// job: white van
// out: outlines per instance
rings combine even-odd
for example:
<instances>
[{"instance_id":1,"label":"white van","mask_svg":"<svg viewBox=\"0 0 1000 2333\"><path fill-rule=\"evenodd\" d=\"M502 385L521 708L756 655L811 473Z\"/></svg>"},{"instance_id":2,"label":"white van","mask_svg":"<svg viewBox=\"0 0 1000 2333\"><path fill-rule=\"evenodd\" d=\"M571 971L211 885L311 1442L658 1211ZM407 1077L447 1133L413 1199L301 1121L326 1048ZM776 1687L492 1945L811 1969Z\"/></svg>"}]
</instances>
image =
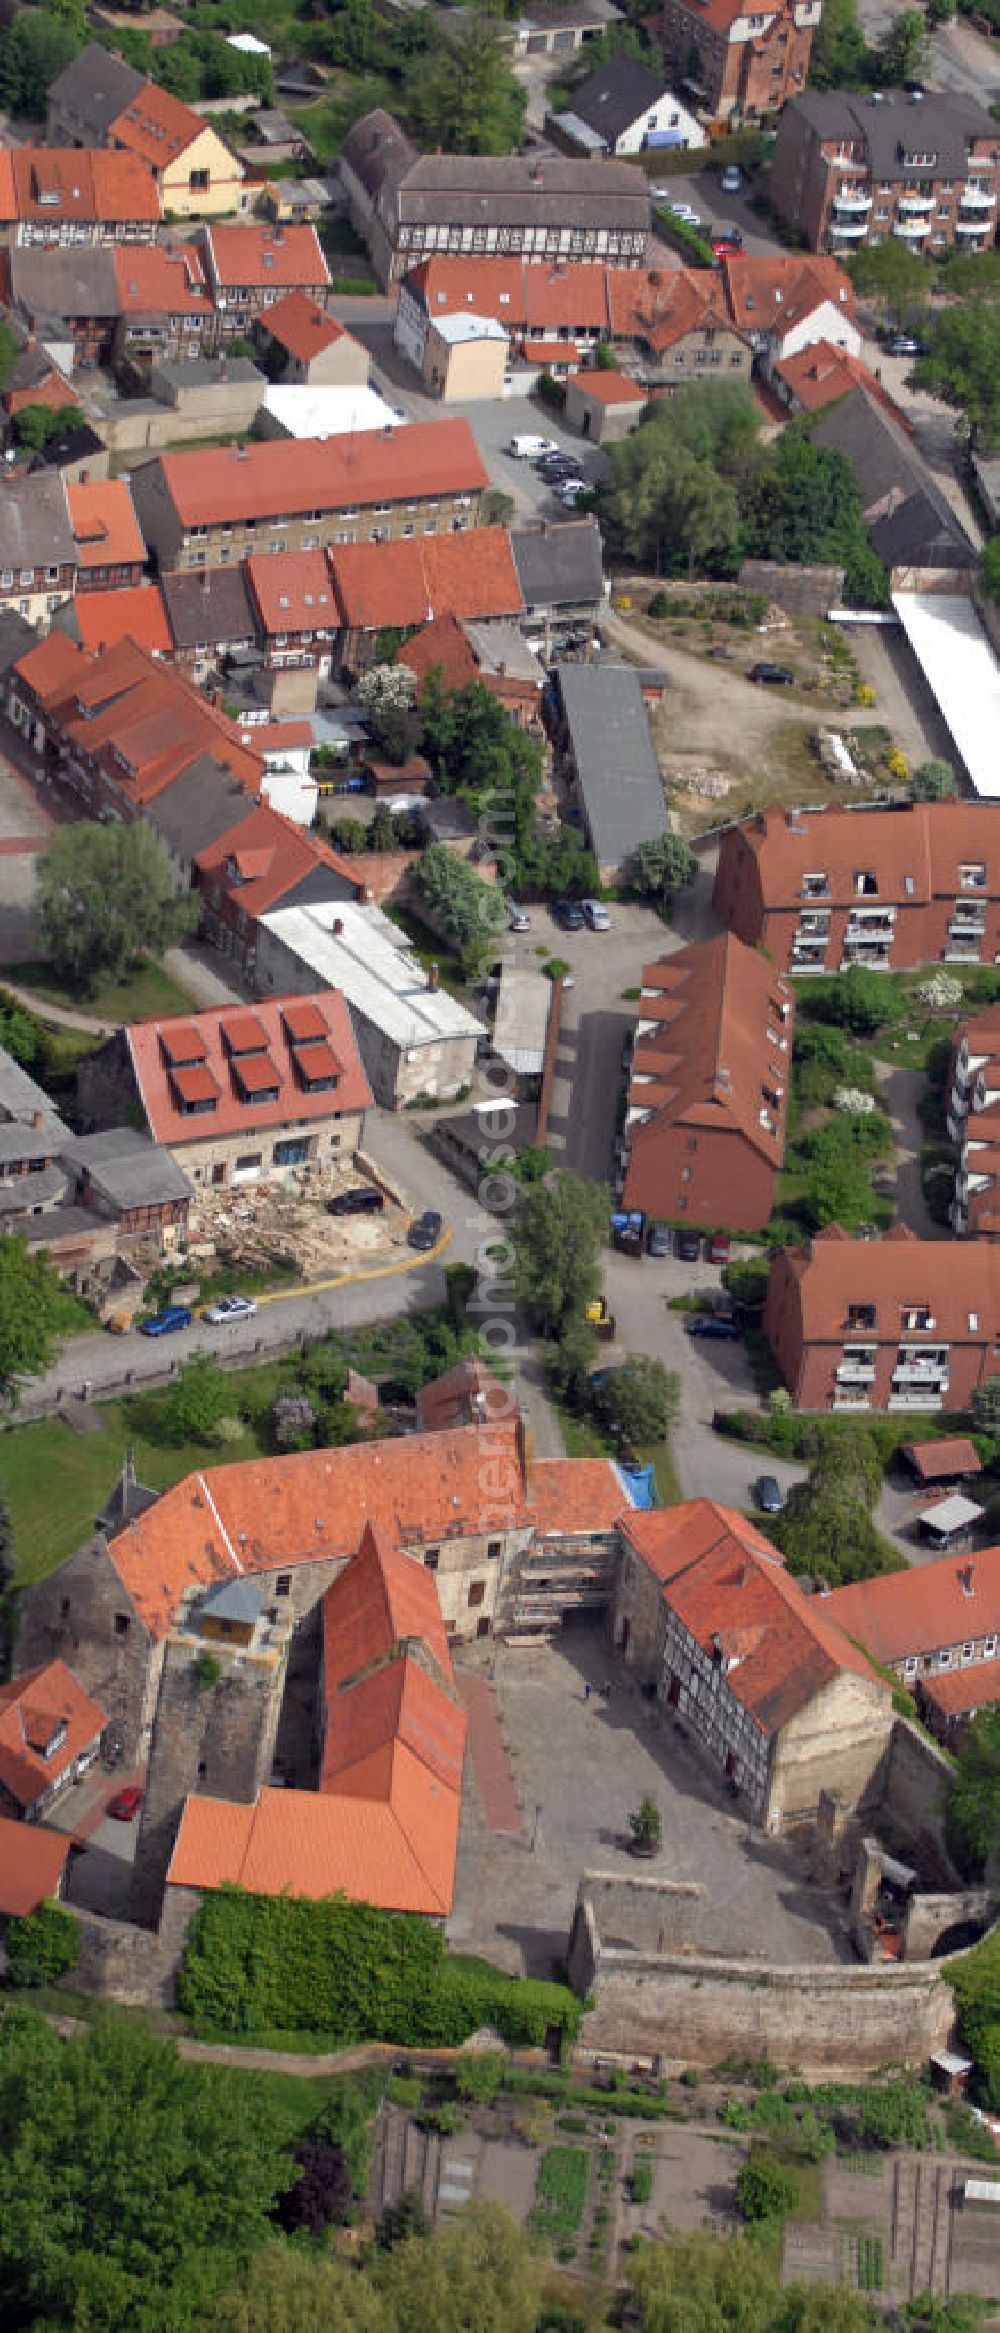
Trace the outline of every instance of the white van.
<instances>
[{"instance_id":1,"label":"white van","mask_svg":"<svg viewBox=\"0 0 1000 2333\"><path fill-rule=\"evenodd\" d=\"M513 458L535 460L546 454L558 451L555 442L541 435L525 434L511 437L508 451Z\"/></svg>"}]
</instances>

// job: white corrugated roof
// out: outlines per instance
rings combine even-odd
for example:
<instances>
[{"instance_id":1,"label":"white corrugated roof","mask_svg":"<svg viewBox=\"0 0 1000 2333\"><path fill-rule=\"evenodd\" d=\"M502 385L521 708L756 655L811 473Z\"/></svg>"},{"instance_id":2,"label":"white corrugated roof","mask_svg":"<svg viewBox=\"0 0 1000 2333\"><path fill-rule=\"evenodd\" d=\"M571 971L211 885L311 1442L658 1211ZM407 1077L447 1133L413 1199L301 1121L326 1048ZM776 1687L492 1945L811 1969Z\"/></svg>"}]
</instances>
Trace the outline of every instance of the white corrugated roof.
<instances>
[{"instance_id":1,"label":"white corrugated roof","mask_svg":"<svg viewBox=\"0 0 1000 2333\"><path fill-rule=\"evenodd\" d=\"M429 990L425 973L398 928L377 907L337 902L278 910L259 920L315 974L315 984L340 990L350 1006L404 1050L457 1037L482 1036L482 1024L444 989Z\"/></svg>"},{"instance_id":2,"label":"white corrugated roof","mask_svg":"<svg viewBox=\"0 0 1000 2333\"><path fill-rule=\"evenodd\" d=\"M505 965L501 973L494 1028L495 1053L517 1074L540 1075L543 1067L546 1036L553 994L553 983L541 972Z\"/></svg>"},{"instance_id":3,"label":"white corrugated roof","mask_svg":"<svg viewBox=\"0 0 1000 2333\"><path fill-rule=\"evenodd\" d=\"M997 739L1000 734L1000 666L971 599L961 594L893 593L893 603L909 643L932 692L978 797L1000 800L1000 759L997 754Z\"/></svg>"},{"instance_id":4,"label":"white corrugated roof","mask_svg":"<svg viewBox=\"0 0 1000 2333\"><path fill-rule=\"evenodd\" d=\"M359 384L313 385L278 385L269 386L264 401L264 408L290 437L297 439L329 437L359 431L393 430L405 426L405 417L395 410L371 387Z\"/></svg>"},{"instance_id":5,"label":"white corrugated roof","mask_svg":"<svg viewBox=\"0 0 1000 2333\"><path fill-rule=\"evenodd\" d=\"M467 311L431 318L432 327L436 334L449 345L459 345L467 342L482 340L506 341L507 335L503 326L497 319Z\"/></svg>"}]
</instances>

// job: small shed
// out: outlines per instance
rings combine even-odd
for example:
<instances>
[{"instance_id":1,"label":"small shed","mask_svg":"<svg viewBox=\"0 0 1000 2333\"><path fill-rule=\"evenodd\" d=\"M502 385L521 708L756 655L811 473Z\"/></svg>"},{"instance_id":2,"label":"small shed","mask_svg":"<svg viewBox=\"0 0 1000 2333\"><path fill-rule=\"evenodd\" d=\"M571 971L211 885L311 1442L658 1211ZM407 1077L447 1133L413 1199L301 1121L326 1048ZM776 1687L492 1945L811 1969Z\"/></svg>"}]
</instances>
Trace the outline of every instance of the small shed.
<instances>
[{"instance_id":1,"label":"small shed","mask_svg":"<svg viewBox=\"0 0 1000 2333\"><path fill-rule=\"evenodd\" d=\"M966 2095L973 2063L967 2056L943 2047L932 2054L929 2061L932 2084L934 2088L952 2098L962 2098Z\"/></svg>"},{"instance_id":2,"label":"small shed","mask_svg":"<svg viewBox=\"0 0 1000 2333\"><path fill-rule=\"evenodd\" d=\"M568 383L564 416L567 427L576 430L596 444L617 442L637 428L648 405L648 392L634 380L618 370L592 370L581 371Z\"/></svg>"},{"instance_id":3,"label":"small shed","mask_svg":"<svg viewBox=\"0 0 1000 2333\"><path fill-rule=\"evenodd\" d=\"M957 1493L944 1498L925 1510L919 1518L921 1531L941 1546L946 1546L965 1536L983 1517L984 1509L973 1501Z\"/></svg>"},{"instance_id":4,"label":"small shed","mask_svg":"<svg viewBox=\"0 0 1000 2333\"><path fill-rule=\"evenodd\" d=\"M496 1003L494 1031L494 1050L518 1078L542 1076L546 1038L554 991L552 982L542 973L504 963Z\"/></svg>"},{"instance_id":5,"label":"small shed","mask_svg":"<svg viewBox=\"0 0 1000 2333\"><path fill-rule=\"evenodd\" d=\"M901 1454L917 1481L925 1486L955 1483L973 1478L982 1472L982 1462L971 1439L967 1437L952 1436L925 1443L904 1445Z\"/></svg>"}]
</instances>

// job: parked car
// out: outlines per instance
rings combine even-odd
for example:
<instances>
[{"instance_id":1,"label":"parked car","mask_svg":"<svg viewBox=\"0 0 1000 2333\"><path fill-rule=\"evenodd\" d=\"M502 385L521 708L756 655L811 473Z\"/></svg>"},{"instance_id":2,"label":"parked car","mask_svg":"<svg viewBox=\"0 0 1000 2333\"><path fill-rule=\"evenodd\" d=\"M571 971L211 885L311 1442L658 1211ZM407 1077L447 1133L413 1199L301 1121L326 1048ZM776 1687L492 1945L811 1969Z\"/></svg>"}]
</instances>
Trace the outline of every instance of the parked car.
<instances>
[{"instance_id":1,"label":"parked car","mask_svg":"<svg viewBox=\"0 0 1000 2333\"><path fill-rule=\"evenodd\" d=\"M690 1315L686 1321L687 1333L695 1338L735 1341L739 1339L741 1331L738 1322L731 1316L717 1315Z\"/></svg>"},{"instance_id":2,"label":"parked car","mask_svg":"<svg viewBox=\"0 0 1000 2333\"><path fill-rule=\"evenodd\" d=\"M728 1235L720 1233L712 1236L706 1247L706 1258L709 1263L717 1265L723 1265L729 1262L731 1253L731 1241Z\"/></svg>"},{"instance_id":3,"label":"parked car","mask_svg":"<svg viewBox=\"0 0 1000 2333\"><path fill-rule=\"evenodd\" d=\"M743 181L742 172L739 166L731 164L723 169L721 176L721 191L726 194L735 194L741 191Z\"/></svg>"},{"instance_id":4,"label":"parked car","mask_svg":"<svg viewBox=\"0 0 1000 2333\"><path fill-rule=\"evenodd\" d=\"M783 1511L785 1503L784 1494L776 1478L766 1474L759 1477L751 1486L752 1501L758 1511L770 1515L777 1515Z\"/></svg>"},{"instance_id":5,"label":"parked car","mask_svg":"<svg viewBox=\"0 0 1000 2333\"><path fill-rule=\"evenodd\" d=\"M505 905L509 929L514 933L526 933L531 931L531 920L529 912L517 902L507 899Z\"/></svg>"},{"instance_id":6,"label":"parked car","mask_svg":"<svg viewBox=\"0 0 1000 2333\"><path fill-rule=\"evenodd\" d=\"M408 1234L408 1245L419 1252L427 1253L436 1246L443 1229L443 1217L434 1210L426 1210L410 1227Z\"/></svg>"},{"instance_id":7,"label":"parked car","mask_svg":"<svg viewBox=\"0 0 1000 2333\"><path fill-rule=\"evenodd\" d=\"M571 932L582 931L585 927L585 919L582 907L578 902L570 900L561 900L554 903L552 909L553 918L562 929Z\"/></svg>"},{"instance_id":8,"label":"parked car","mask_svg":"<svg viewBox=\"0 0 1000 2333\"><path fill-rule=\"evenodd\" d=\"M590 491L585 481L571 477L556 488L557 499L567 508L572 509L576 507L582 496Z\"/></svg>"},{"instance_id":9,"label":"parked car","mask_svg":"<svg viewBox=\"0 0 1000 2333\"><path fill-rule=\"evenodd\" d=\"M135 1818L143 1802L144 1793L142 1788L132 1784L116 1794L108 1803L106 1809L107 1816L117 1821L130 1822Z\"/></svg>"},{"instance_id":10,"label":"parked car","mask_svg":"<svg viewBox=\"0 0 1000 2333\"><path fill-rule=\"evenodd\" d=\"M730 255L737 255L742 251L743 241L741 232L733 225L716 230L710 238L713 255L717 258Z\"/></svg>"},{"instance_id":11,"label":"parked car","mask_svg":"<svg viewBox=\"0 0 1000 2333\"><path fill-rule=\"evenodd\" d=\"M191 1327L193 1316L191 1310L180 1305L166 1307L158 1313L151 1316L141 1324L141 1333L147 1336L156 1337L166 1335Z\"/></svg>"},{"instance_id":12,"label":"parked car","mask_svg":"<svg viewBox=\"0 0 1000 2333\"><path fill-rule=\"evenodd\" d=\"M213 1325L224 1325L238 1320L255 1318L258 1308L256 1302L236 1292L225 1296L205 1309L203 1316L206 1321Z\"/></svg>"},{"instance_id":13,"label":"parked car","mask_svg":"<svg viewBox=\"0 0 1000 2333\"><path fill-rule=\"evenodd\" d=\"M925 345L919 338L904 332L894 332L887 342L887 353L898 358L920 357L927 353Z\"/></svg>"},{"instance_id":14,"label":"parked car","mask_svg":"<svg viewBox=\"0 0 1000 2333\"><path fill-rule=\"evenodd\" d=\"M508 450L512 457L518 459L537 459L547 453L559 451L555 440L540 435L524 433L512 436Z\"/></svg>"},{"instance_id":15,"label":"parked car","mask_svg":"<svg viewBox=\"0 0 1000 2333\"><path fill-rule=\"evenodd\" d=\"M668 1225L659 1223L650 1224L647 1242L647 1251L650 1256L657 1258L669 1257L672 1252L672 1235Z\"/></svg>"},{"instance_id":16,"label":"parked car","mask_svg":"<svg viewBox=\"0 0 1000 2333\"><path fill-rule=\"evenodd\" d=\"M368 1213L381 1213L386 1205L384 1195L376 1189L368 1187L353 1187L337 1194L327 1202L327 1211L333 1216L345 1216Z\"/></svg>"},{"instance_id":17,"label":"parked car","mask_svg":"<svg viewBox=\"0 0 1000 2333\"><path fill-rule=\"evenodd\" d=\"M699 229L702 223L699 215L690 204L684 201L670 200L666 206L669 212L684 223L695 229Z\"/></svg>"},{"instance_id":18,"label":"parked car","mask_svg":"<svg viewBox=\"0 0 1000 2333\"><path fill-rule=\"evenodd\" d=\"M586 899L581 903L584 920L589 929L595 932L602 932L611 929L611 919L607 908L602 902L592 899Z\"/></svg>"},{"instance_id":19,"label":"parked car","mask_svg":"<svg viewBox=\"0 0 1000 2333\"><path fill-rule=\"evenodd\" d=\"M772 662L762 661L750 666L747 678L755 684L779 686L794 685L795 676L790 669Z\"/></svg>"},{"instance_id":20,"label":"parked car","mask_svg":"<svg viewBox=\"0 0 1000 2333\"><path fill-rule=\"evenodd\" d=\"M675 1233L674 1246L675 1253L681 1260L698 1261L701 1256L701 1237L698 1232L686 1229L680 1229Z\"/></svg>"}]
</instances>

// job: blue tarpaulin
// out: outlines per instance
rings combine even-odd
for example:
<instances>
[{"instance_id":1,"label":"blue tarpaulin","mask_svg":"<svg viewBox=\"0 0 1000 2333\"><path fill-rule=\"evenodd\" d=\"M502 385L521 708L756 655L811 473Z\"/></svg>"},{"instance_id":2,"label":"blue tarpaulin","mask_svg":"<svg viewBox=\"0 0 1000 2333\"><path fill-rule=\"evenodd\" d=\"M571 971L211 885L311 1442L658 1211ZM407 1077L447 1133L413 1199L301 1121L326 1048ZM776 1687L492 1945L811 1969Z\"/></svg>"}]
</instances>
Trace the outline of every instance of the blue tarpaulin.
<instances>
[{"instance_id":1,"label":"blue tarpaulin","mask_svg":"<svg viewBox=\"0 0 1000 2333\"><path fill-rule=\"evenodd\" d=\"M621 1465L619 1471L633 1504L637 1509L650 1510L658 1504L653 1465L635 1468Z\"/></svg>"}]
</instances>

